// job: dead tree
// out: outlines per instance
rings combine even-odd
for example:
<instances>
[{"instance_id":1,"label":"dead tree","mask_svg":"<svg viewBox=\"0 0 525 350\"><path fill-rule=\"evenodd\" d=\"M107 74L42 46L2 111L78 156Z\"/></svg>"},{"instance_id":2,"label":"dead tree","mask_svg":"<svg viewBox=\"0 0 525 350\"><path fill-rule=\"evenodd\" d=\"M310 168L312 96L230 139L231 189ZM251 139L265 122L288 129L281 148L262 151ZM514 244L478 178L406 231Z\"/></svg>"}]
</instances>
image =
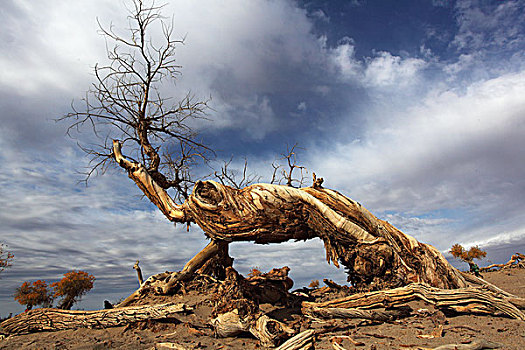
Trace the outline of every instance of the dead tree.
<instances>
[{"instance_id":1,"label":"dead tree","mask_svg":"<svg viewBox=\"0 0 525 350\"><path fill-rule=\"evenodd\" d=\"M200 142L191 126L191 119L205 117L206 103L187 96L180 102L173 104L159 92L166 79L177 77L180 68L174 61L175 46L182 41L172 39L172 25L166 23L160 13L162 6L151 5L146 6L142 0L131 0L128 36L121 35L112 27L100 29L108 41L116 44L108 51L109 65L95 67L96 82L84 100L86 104L63 118L72 121L71 130L85 126L92 128L96 135L105 135L104 142L98 147L86 149L96 160L90 172L102 169L114 160L170 221L187 224L194 223L200 226L211 241L207 247L188 262L182 271L176 274L164 274L153 276L142 284L141 289L152 289L160 293L169 293L178 281L190 278L191 274L202 268L222 274L232 261L228 254L228 243L235 241L252 241L256 243L279 243L291 240L305 240L319 237L324 241L327 261L347 268L349 281L359 289L372 290L402 286L414 282L420 282L441 288L457 288L467 286L464 278L444 258L436 249L401 232L387 222L378 219L358 203L335 191L323 188L321 179L315 179L313 187L304 188L267 184L257 184L242 188L234 188L212 181L195 181L191 174L192 166L198 159L205 160L212 150ZM292 185L292 170L301 168L296 165L294 147L288 153L287 162L290 170L284 173L288 185ZM157 23L163 34L162 40L154 42L147 30Z\"/></svg>"},{"instance_id":2,"label":"dead tree","mask_svg":"<svg viewBox=\"0 0 525 350\"><path fill-rule=\"evenodd\" d=\"M184 268L188 271L196 271L202 263L216 254L216 248L221 242L252 241L259 244L284 242L290 240L303 240L319 237L324 241L327 260L338 266L341 262L348 270L349 280L357 287L363 289L380 289L402 286L414 282L423 282L438 288L457 288L466 286L466 282L462 275L445 260L441 253L431 246L419 242L412 237L403 233L387 222L378 219L358 203L333 190L325 189L320 186L297 189L282 185L256 184L239 190L211 181L197 182L192 193L182 205L177 205L155 181L141 164L127 159L122 155L119 141L114 141L114 152L117 162L128 171L129 176L172 222L196 222L211 240L210 244Z\"/></svg>"}]
</instances>

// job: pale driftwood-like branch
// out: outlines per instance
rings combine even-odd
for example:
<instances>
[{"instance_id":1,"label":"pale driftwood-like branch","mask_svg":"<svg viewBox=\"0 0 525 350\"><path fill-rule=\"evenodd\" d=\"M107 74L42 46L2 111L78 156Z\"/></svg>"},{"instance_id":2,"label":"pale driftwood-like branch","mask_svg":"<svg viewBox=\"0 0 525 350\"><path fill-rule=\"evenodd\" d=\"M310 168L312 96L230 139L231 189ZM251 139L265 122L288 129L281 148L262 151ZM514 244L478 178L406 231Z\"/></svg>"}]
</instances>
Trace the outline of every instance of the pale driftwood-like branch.
<instances>
[{"instance_id":1,"label":"pale driftwood-like branch","mask_svg":"<svg viewBox=\"0 0 525 350\"><path fill-rule=\"evenodd\" d=\"M512 255L510 259L507 263L503 264L492 264L486 267L482 267L479 271L490 271L493 269L497 270L498 269L502 269L516 267L520 267L525 268L525 255L520 253L515 253L517 254Z\"/></svg>"},{"instance_id":2,"label":"pale driftwood-like branch","mask_svg":"<svg viewBox=\"0 0 525 350\"><path fill-rule=\"evenodd\" d=\"M249 332L250 326L250 320L242 319L237 308L235 310L219 315L210 322L214 329L215 336L220 338L237 336L239 334L245 332Z\"/></svg>"},{"instance_id":3,"label":"pale driftwood-like branch","mask_svg":"<svg viewBox=\"0 0 525 350\"><path fill-rule=\"evenodd\" d=\"M474 350L491 349L495 349L503 347L503 344L498 343L481 339L482 340L475 340L468 344L448 344L439 346L432 349L433 350Z\"/></svg>"},{"instance_id":4,"label":"pale driftwood-like branch","mask_svg":"<svg viewBox=\"0 0 525 350\"><path fill-rule=\"evenodd\" d=\"M170 350L168 349L175 350L188 350L190 349L179 344L171 342L163 342L161 343L156 343L153 349L151 350Z\"/></svg>"},{"instance_id":5,"label":"pale driftwood-like branch","mask_svg":"<svg viewBox=\"0 0 525 350\"><path fill-rule=\"evenodd\" d=\"M275 350L302 350L313 349L313 344L315 333L315 331L310 329L302 332L291 338L281 345Z\"/></svg>"},{"instance_id":6,"label":"pale driftwood-like branch","mask_svg":"<svg viewBox=\"0 0 525 350\"><path fill-rule=\"evenodd\" d=\"M296 332L282 323L265 315L248 315L243 317L239 314L239 310L237 309L219 315L211 321L216 337L233 337L243 333L251 333L255 338L259 339L263 347L272 347Z\"/></svg>"},{"instance_id":7,"label":"pale driftwood-like branch","mask_svg":"<svg viewBox=\"0 0 525 350\"><path fill-rule=\"evenodd\" d=\"M169 303L165 304L138 306L91 311L66 310L58 309L34 309L16 316L0 323L0 333L9 334L24 334L43 331L56 331L68 329L85 328L102 328L119 326L139 321L173 318L178 314L187 312L192 309L181 303L178 304Z\"/></svg>"},{"instance_id":8,"label":"pale driftwood-like branch","mask_svg":"<svg viewBox=\"0 0 525 350\"><path fill-rule=\"evenodd\" d=\"M448 308L457 312L468 313L482 313L494 315L503 315L525 321L525 314L519 309L523 300L519 298L519 303L515 303L515 298L508 298L500 294L496 294L488 290L472 287L449 290L440 289L421 284L411 284L407 286L388 290L365 293L360 293L346 297L321 303L307 302L303 302L303 313L308 313L310 308L372 308L392 306L406 303L413 300L420 299L430 303L439 308Z\"/></svg>"},{"instance_id":9,"label":"pale driftwood-like branch","mask_svg":"<svg viewBox=\"0 0 525 350\"><path fill-rule=\"evenodd\" d=\"M400 318L409 316L411 310L403 308L402 309L384 310L372 310L352 308L329 308L313 307L304 309L304 314L311 317L320 318L354 318L374 320L384 322L391 321Z\"/></svg>"},{"instance_id":10,"label":"pale driftwood-like branch","mask_svg":"<svg viewBox=\"0 0 525 350\"><path fill-rule=\"evenodd\" d=\"M140 287L143 283L144 282L142 273L141 269L139 265L139 261L138 259L132 268L136 270L139 284Z\"/></svg>"},{"instance_id":11,"label":"pale driftwood-like branch","mask_svg":"<svg viewBox=\"0 0 525 350\"><path fill-rule=\"evenodd\" d=\"M291 335L295 334L296 332L282 323L265 315L263 315L256 320L256 322L250 328L250 333L260 340L263 347L272 347L280 343Z\"/></svg>"},{"instance_id":12,"label":"pale driftwood-like branch","mask_svg":"<svg viewBox=\"0 0 525 350\"><path fill-rule=\"evenodd\" d=\"M186 222L186 216L183 208L181 205L177 205L164 189L156 182L141 163L128 160L122 155L121 144L118 140L113 140L113 153L116 161L120 166L128 171L128 176L132 179L148 198L152 203L156 205L169 220L175 222Z\"/></svg>"}]
</instances>

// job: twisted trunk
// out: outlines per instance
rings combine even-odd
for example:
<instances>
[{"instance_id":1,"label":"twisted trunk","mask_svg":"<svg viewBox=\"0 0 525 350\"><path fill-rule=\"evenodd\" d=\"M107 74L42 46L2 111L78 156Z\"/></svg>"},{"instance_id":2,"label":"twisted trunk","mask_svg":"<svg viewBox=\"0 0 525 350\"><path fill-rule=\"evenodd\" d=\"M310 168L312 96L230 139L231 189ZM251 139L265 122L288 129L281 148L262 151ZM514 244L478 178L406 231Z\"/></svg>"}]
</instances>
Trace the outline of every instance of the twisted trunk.
<instances>
[{"instance_id":1,"label":"twisted trunk","mask_svg":"<svg viewBox=\"0 0 525 350\"><path fill-rule=\"evenodd\" d=\"M438 288L460 288L466 286L465 278L433 247L419 242L412 237L400 231L390 224L377 218L358 203L335 191L322 188L318 183L313 187L297 189L286 186L266 184L257 184L239 190L211 181L197 182L190 197L181 205L176 205L163 188L157 184L142 165L123 158L118 141L114 143L114 153L117 161L154 204L173 222L196 222L213 242L252 241L256 243L278 243L290 240L305 240L318 237L324 241L327 261L337 266L341 264L347 268L349 281L355 286L363 290L373 290L403 286L415 282L422 282ZM199 261L199 268L207 261Z\"/></svg>"}]
</instances>

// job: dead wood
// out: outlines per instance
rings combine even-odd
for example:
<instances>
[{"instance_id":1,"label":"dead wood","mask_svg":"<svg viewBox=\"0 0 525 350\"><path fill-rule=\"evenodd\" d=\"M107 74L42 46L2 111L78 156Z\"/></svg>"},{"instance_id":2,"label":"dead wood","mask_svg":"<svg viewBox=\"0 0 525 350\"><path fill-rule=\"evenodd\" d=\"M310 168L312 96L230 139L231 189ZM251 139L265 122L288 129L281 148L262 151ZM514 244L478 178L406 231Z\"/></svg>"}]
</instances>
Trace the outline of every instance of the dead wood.
<instances>
[{"instance_id":1,"label":"dead wood","mask_svg":"<svg viewBox=\"0 0 525 350\"><path fill-rule=\"evenodd\" d=\"M113 143L115 160L128 172L130 177L154 204L158 206L168 219L175 222L196 222L213 242L252 241L256 243L278 243L290 240L303 240L319 237L324 241L327 260L338 266L341 262L348 270L348 280L357 288L363 290L375 290L403 286L415 281L441 288L457 288L466 286L465 280L434 247L419 242L412 237L401 232L387 222L378 219L358 203L333 190L323 188L318 182L316 186L301 189L269 184L256 184L241 189L237 189L212 181L197 181L192 193L182 205L177 205L141 164L127 159L122 155L119 141ZM214 255L207 255L205 259L209 259Z\"/></svg>"},{"instance_id":2,"label":"dead wood","mask_svg":"<svg viewBox=\"0 0 525 350\"><path fill-rule=\"evenodd\" d=\"M284 340L288 338L292 335L296 333L294 330L282 323L265 315L261 315L256 321L255 324L250 327L250 333L260 340L263 347L268 347L277 345L283 343Z\"/></svg>"},{"instance_id":3,"label":"dead wood","mask_svg":"<svg viewBox=\"0 0 525 350\"><path fill-rule=\"evenodd\" d=\"M525 268L525 255L523 254L517 253L513 255L512 255L510 259L507 263L503 264L492 264L486 267L480 268L481 272L501 269L514 268L516 267L521 268Z\"/></svg>"},{"instance_id":4,"label":"dead wood","mask_svg":"<svg viewBox=\"0 0 525 350\"><path fill-rule=\"evenodd\" d=\"M139 265L139 260L137 260L133 267L133 269L135 269L137 273L138 283L139 281L139 288L144 282L143 277L141 269Z\"/></svg>"},{"instance_id":5,"label":"dead wood","mask_svg":"<svg viewBox=\"0 0 525 350\"><path fill-rule=\"evenodd\" d=\"M430 350L474 350L491 349L502 348L503 344L498 343L481 339L482 340L476 340L468 344L449 344L438 346Z\"/></svg>"},{"instance_id":6,"label":"dead wood","mask_svg":"<svg viewBox=\"0 0 525 350\"><path fill-rule=\"evenodd\" d=\"M23 313L0 323L0 333L9 334L24 334L43 331L56 331L68 329L85 328L102 328L119 326L140 321L166 319L174 318L178 314L190 311L190 308L183 304L165 303L167 304L138 306L91 311L66 310L46 308L36 309Z\"/></svg>"},{"instance_id":7,"label":"dead wood","mask_svg":"<svg viewBox=\"0 0 525 350\"><path fill-rule=\"evenodd\" d=\"M166 350L170 349L181 350L187 350L189 349L179 344L170 342L161 342L163 343L158 343L152 348L149 350Z\"/></svg>"},{"instance_id":8,"label":"dead wood","mask_svg":"<svg viewBox=\"0 0 525 350\"><path fill-rule=\"evenodd\" d=\"M294 330L280 322L262 314L259 310L259 302L278 302L287 295L287 290L292 285L288 276L289 267L274 269L267 273L245 278L234 269L229 266L226 270L226 279L220 286L213 298L215 306L212 312L216 317L211 321L216 337L231 337L247 331L260 340L261 344L266 347L277 345L294 333Z\"/></svg>"},{"instance_id":9,"label":"dead wood","mask_svg":"<svg viewBox=\"0 0 525 350\"><path fill-rule=\"evenodd\" d=\"M249 332L251 322L248 318L244 318L239 315L239 309L234 310L219 315L215 318L210 321L210 322L214 329L214 333L216 337L222 338L229 337L233 337L238 335L244 332Z\"/></svg>"},{"instance_id":10,"label":"dead wood","mask_svg":"<svg viewBox=\"0 0 525 350\"><path fill-rule=\"evenodd\" d=\"M400 308L389 310L372 310L352 308L333 308L327 307L325 308L316 307L304 309L304 315L317 318L358 318L386 322L409 316L412 310L409 308Z\"/></svg>"},{"instance_id":11,"label":"dead wood","mask_svg":"<svg viewBox=\"0 0 525 350\"><path fill-rule=\"evenodd\" d=\"M225 242L221 242L212 240L206 247L192 258L184 267L180 272L167 272L154 275L150 277L132 294L119 304L117 307L123 307L128 306L135 301L150 293L161 295L168 294L175 292L178 283L185 281L193 277L194 273L205 265L211 258L220 254L221 251L223 255L225 249L226 251L229 245Z\"/></svg>"},{"instance_id":12,"label":"dead wood","mask_svg":"<svg viewBox=\"0 0 525 350\"><path fill-rule=\"evenodd\" d=\"M313 346L315 331L310 329L302 332L291 338L281 345L275 350L302 350L313 349L314 345Z\"/></svg>"},{"instance_id":13,"label":"dead wood","mask_svg":"<svg viewBox=\"0 0 525 350\"><path fill-rule=\"evenodd\" d=\"M284 324L263 314L241 316L240 311L236 309L219 315L211 321L214 331L215 337L233 337L243 333L251 333L255 338L259 339L263 347L272 347L281 343L291 335L296 332Z\"/></svg>"},{"instance_id":14,"label":"dead wood","mask_svg":"<svg viewBox=\"0 0 525 350\"><path fill-rule=\"evenodd\" d=\"M323 279L323 281L329 288L337 290L344 288L344 286L342 286L331 280L327 279Z\"/></svg>"},{"instance_id":15,"label":"dead wood","mask_svg":"<svg viewBox=\"0 0 525 350\"><path fill-rule=\"evenodd\" d=\"M368 308L389 307L406 303L413 300L420 299L430 303L439 308L451 309L456 312L465 313L481 313L495 315L504 315L525 321L525 314L519 309L524 299L518 298L519 303L513 298L509 298L505 296L482 288L472 287L449 290L441 289L421 284L411 284L407 286L388 290L365 293L360 293L346 297L321 303L307 302L302 302L303 313L308 314L310 308Z\"/></svg>"}]
</instances>

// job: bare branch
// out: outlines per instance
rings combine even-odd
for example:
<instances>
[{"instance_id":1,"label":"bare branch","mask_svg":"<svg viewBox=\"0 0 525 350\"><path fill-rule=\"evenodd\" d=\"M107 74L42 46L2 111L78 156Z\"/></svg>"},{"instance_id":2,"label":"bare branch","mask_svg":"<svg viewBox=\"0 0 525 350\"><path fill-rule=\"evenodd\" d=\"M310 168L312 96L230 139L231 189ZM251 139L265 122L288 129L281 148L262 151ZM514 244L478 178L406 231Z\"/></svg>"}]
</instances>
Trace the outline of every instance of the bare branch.
<instances>
[{"instance_id":1,"label":"bare branch","mask_svg":"<svg viewBox=\"0 0 525 350\"><path fill-rule=\"evenodd\" d=\"M292 148L287 147L286 152L281 154L282 157L276 161L272 163L273 171L272 175L271 184L281 184L284 182L287 186L299 188L304 186L306 178L307 171L306 167L297 165L297 149L301 149L296 142ZM299 172L300 176L299 178L294 178L294 171L296 168ZM286 161L284 166L279 163L279 161Z\"/></svg>"},{"instance_id":2,"label":"bare branch","mask_svg":"<svg viewBox=\"0 0 525 350\"><path fill-rule=\"evenodd\" d=\"M141 163L162 188L175 190L175 196L181 200L188 196L188 188L192 183L191 171L200 162L206 163L209 158L214 156L214 152L200 140L192 124L194 119L205 118L209 100L198 100L190 92L178 102L172 102L171 98L160 93L162 87L179 76L181 66L176 63L175 56L176 47L184 41L173 38L173 19L167 21L161 14L164 5L159 5L153 0L130 0L127 7L129 27L121 35L112 24L105 26L98 21L100 34L105 38L108 64L96 64L94 68L95 81L78 106L72 103L72 111L58 120L70 122L68 133L71 137L73 131L80 133L87 128L95 138L80 146L90 157L89 169L86 173L86 182L92 174L103 173L109 164L108 160L112 159L112 139L120 140L127 154L131 154ZM154 28L159 28L160 37L153 37Z\"/></svg>"},{"instance_id":3,"label":"bare branch","mask_svg":"<svg viewBox=\"0 0 525 350\"><path fill-rule=\"evenodd\" d=\"M257 175L252 173L248 173L247 164L247 160L245 157L243 167L241 171L229 168L233 160L232 156L229 161L224 161L224 163L221 167L220 171L215 171L213 175L221 184L229 186L238 189L248 186L252 184L260 181L261 177Z\"/></svg>"}]
</instances>

